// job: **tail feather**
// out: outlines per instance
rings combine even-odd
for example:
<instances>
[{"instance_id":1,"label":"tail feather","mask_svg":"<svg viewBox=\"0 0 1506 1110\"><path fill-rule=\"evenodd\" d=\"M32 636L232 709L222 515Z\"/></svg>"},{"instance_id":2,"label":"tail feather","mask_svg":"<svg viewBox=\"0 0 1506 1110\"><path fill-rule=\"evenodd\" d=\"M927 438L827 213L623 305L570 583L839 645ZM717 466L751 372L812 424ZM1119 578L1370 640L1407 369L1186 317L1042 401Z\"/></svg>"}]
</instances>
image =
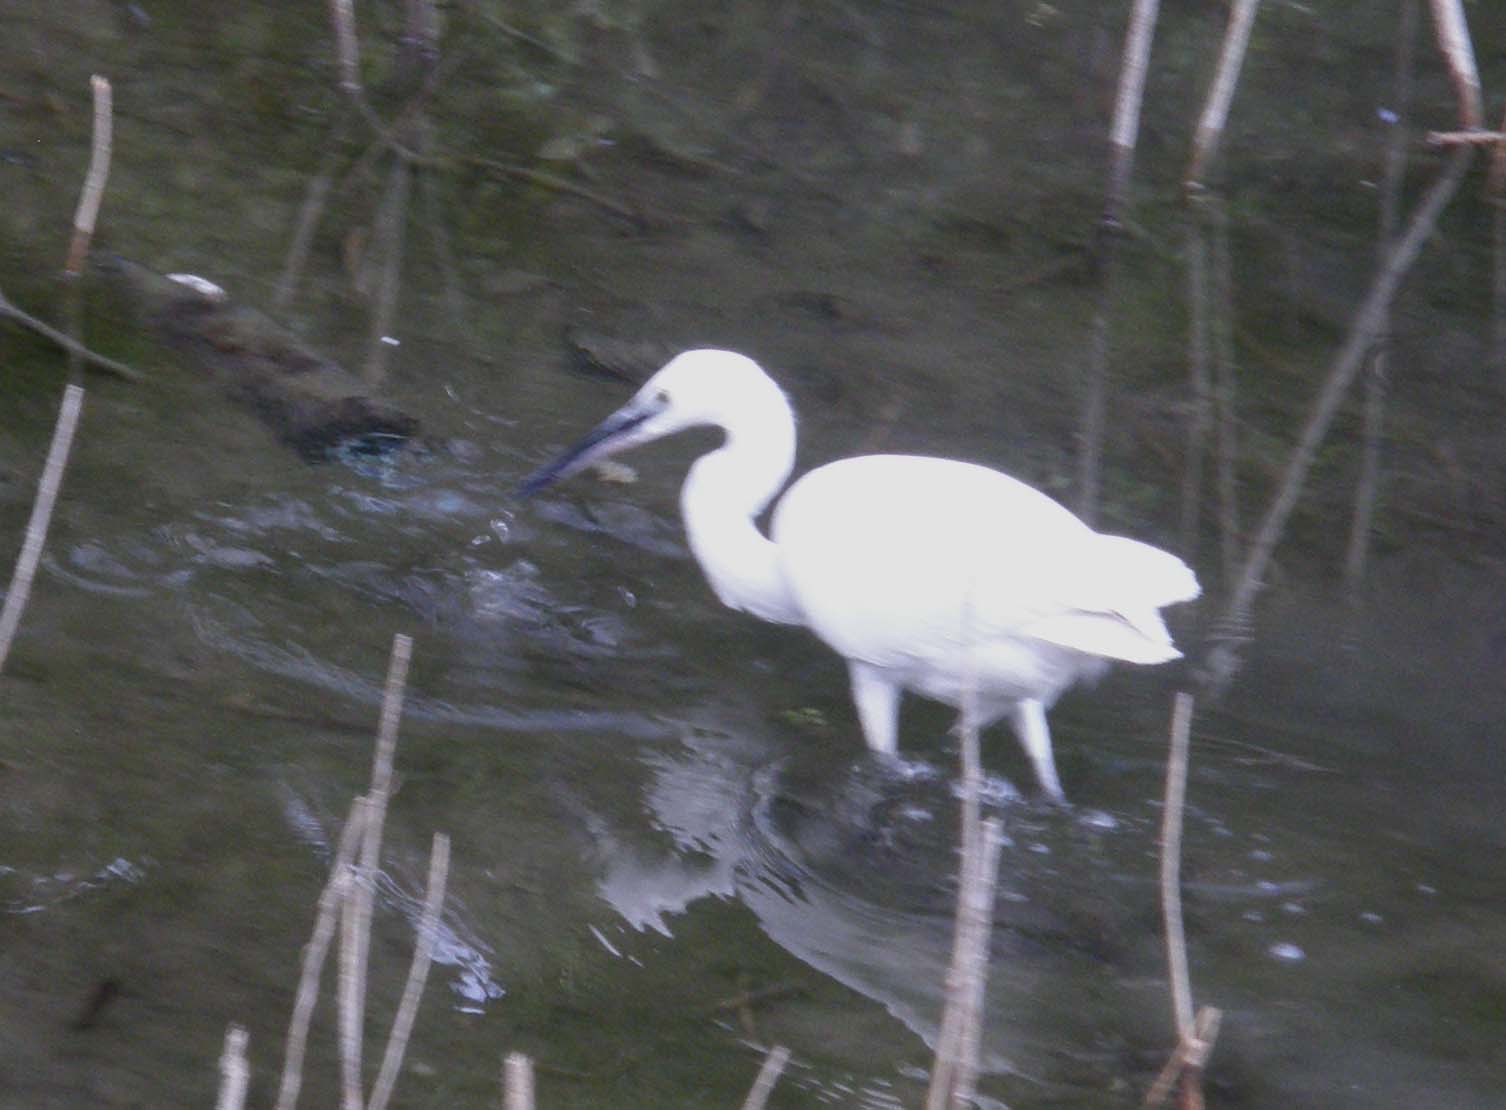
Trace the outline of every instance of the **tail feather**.
<instances>
[{"instance_id":1,"label":"tail feather","mask_svg":"<svg viewBox=\"0 0 1506 1110\"><path fill-rule=\"evenodd\" d=\"M1132 612L1062 612L1033 622L1022 630L1025 635L1089 654L1141 664L1165 663L1181 657L1157 611L1149 608Z\"/></svg>"},{"instance_id":2,"label":"tail feather","mask_svg":"<svg viewBox=\"0 0 1506 1110\"><path fill-rule=\"evenodd\" d=\"M1104 588L1134 604L1158 608L1195 599L1202 591L1194 573L1182 559L1160 548L1130 538L1113 535L1098 535L1097 554L1106 571L1103 582Z\"/></svg>"}]
</instances>

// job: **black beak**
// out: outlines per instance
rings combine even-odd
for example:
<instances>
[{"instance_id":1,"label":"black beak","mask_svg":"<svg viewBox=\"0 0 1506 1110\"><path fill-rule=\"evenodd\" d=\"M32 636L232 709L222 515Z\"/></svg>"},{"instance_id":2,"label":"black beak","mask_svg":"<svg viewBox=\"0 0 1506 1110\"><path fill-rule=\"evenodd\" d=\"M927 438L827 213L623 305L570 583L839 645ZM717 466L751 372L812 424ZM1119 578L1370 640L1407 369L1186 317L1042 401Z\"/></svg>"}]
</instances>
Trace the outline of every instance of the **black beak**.
<instances>
[{"instance_id":1,"label":"black beak","mask_svg":"<svg viewBox=\"0 0 1506 1110\"><path fill-rule=\"evenodd\" d=\"M515 497L527 499L545 487L578 472L595 461L609 456L637 441L631 434L653 414L652 409L629 405L610 416L573 446L548 463L533 472L516 488Z\"/></svg>"}]
</instances>

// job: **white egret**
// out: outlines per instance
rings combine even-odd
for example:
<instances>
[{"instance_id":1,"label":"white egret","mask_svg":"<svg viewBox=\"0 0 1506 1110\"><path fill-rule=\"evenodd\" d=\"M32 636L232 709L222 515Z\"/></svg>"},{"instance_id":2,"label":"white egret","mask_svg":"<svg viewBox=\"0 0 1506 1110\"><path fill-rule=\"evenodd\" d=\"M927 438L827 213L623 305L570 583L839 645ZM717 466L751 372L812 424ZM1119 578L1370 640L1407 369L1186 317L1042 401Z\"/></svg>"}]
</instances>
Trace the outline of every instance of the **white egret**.
<instances>
[{"instance_id":1,"label":"white egret","mask_svg":"<svg viewBox=\"0 0 1506 1110\"><path fill-rule=\"evenodd\" d=\"M796 422L785 394L752 359L726 350L693 350L678 355L648 380L630 401L519 488L525 496L616 452L695 426L720 426L726 441L694 462L681 491L681 507L691 549L720 601L766 620L807 627L847 661L854 701L867 745L878 753L895 754L900 696L906 690L959 708L971 688L980 728L1008 715L1045 794L1062 800L1045 712L1077 678L1099 674L1112 659L1153 665L1180 657L1158 610L1200 594L1193 571L1167 551L1131 539L1097 533L1047 495L998 471L956 460L900 455L855 456L820 467L795 482L775 506L768 538L754 523L792 472Z\"/></svg>"}]
</instances>

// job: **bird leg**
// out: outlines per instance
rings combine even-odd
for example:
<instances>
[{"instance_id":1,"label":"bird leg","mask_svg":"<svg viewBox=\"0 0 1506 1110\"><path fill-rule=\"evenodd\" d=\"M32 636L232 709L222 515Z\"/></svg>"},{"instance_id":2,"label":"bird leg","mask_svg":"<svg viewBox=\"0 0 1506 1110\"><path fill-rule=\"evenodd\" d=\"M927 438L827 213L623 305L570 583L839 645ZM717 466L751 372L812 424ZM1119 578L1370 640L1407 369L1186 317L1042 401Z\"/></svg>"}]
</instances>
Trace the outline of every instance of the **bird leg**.
<instances>
[{"instance_id":1,"label":"bird leg","mask_svg":"<svg viewBox=\"0 0 1506 1110\"><path fill-rule=\"evenodd\" d=\"M848 660L852 695L867 745L875 752L891 756L897 754L897 730L899 705L901 690L877 668L854 660ZM1049 762L1049 739L1047 745L1047 757Z\"/></svg>"},{"instance_id":2,"label":"bird leg","mask_svg":"<svg viewBox=\"0 0 1506 1110\"><path fill-rule=\"evenodd\" d=\"M1065 799L1055 767L1049 729L1043 702L1028 698L1016 703L1012 715L1013 727L1034 768L1040 788L1052 801L1064 803Z\"/></svg>"}]
</instances>

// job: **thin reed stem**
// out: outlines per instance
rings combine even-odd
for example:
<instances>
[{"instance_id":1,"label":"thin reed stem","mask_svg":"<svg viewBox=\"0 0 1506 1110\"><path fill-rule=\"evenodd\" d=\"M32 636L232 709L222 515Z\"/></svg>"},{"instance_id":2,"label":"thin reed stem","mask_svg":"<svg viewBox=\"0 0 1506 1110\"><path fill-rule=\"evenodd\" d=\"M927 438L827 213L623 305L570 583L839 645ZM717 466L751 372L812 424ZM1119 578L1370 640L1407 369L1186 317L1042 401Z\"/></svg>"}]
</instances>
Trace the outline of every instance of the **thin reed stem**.
<instances>
[{"instance_id":1,"label":"thin reed stem","mask_svg":"<svg viewBox=\"0 0 1506 1110\"><path fill-rule=\"evenodd\" d=\"M348 93L358 94L361 89L358 68L358 50L352 0L331 0L331 15L336 38L336 55L341 77L342 88Z\"/></svg>"},{"instance_id":2,"label":"thin reed stem","mask_svg":"<svg viewBox=\"0 0 1506 1110\"><path fill-rule=\"evenodd\" d=\"M1002 827L996 819L979 820L982 776L977 719L977 680L972 670L965 676L959 726L962 768L960 819L959 879L951 959L945 981L945 998L926 1103L927 1110L962 1106L970 1099L976 1080L989 942L999 853L1002 845Z\"/></svg>"},{"instance_id":3,"label":"thin reed stem","mask_svg":"<svg viewBox=\"0 0 1506 1110\"><path fill-rule=\"evenodd\" d=\"M958 1061L955 1069L951 1103L953 1107L964 1108L972 1105L979 1070L981 1039L998 866L1003 840L1002 824L994 817L980 822L978 856L964 905L965 917L968 923L968 943L963 953L965 961L963 979L965 990L960 1028Z\"/></svg>"},{"instance_id":4,"label":"thin reed stem","mask_svg":"<svg viewBox=\"0 0 1506 1110\"><path fill-rule=\"evenodd\" d=\"M1219 625L1233 632L1246 626L1255 599L1264 585L1264 575L1325 436L1340 405L1383 328L1391 302L1458 187L1473 158L1473 147L1460 147L1450 155L1445 167L1413 212L1409 225L1388 253L1352 323L1347 339L1334 361L1290 455L1278 487L1256 531ZM1233 638L1215 644L1208 661L1214 683L1227 682L1236 667Z\"/></svg>"},{"instance_id":5,"label":"thin reed stem","mask_svg":"<svg viewBox=\"0 0 1506 1110\"><path fill-rule=\"evenodd\" d=\"M362 1049L367 968L367 946L372 906L369 872L359 870L351 878L341 902L341 939L339 955L338 1021L341 1069L341 1110L363 1110ZM363 826L363 844L369 835L369 823L374 819L375 805L367 798L368 811Z\"/></svg>"},{"instance_id":6,"label":"thin reed stem","mask_svg":"<svg viewBox=\"0 0 1506 1110\"><path fill-rule=\"evenodd\" d=\"M1428 131L1424 137L1424 143L1429 147L1443 148L1464 145L1498 147L1506 142L1506 131L1466 130L1464 131Z\"/></svg>"},{"instance_id":7,"label":"thin reed stem","mask_svg":"<svg viewBox=\"0 0 1506 1110\"><path fill-rule=\"evenodd\" d=\"M1483 108L1480 78L1461 0L1430 0L1437 41L1455 87L1460 125L1467 130L1479 129L1483 124Z\"/></svg>"},{"instance_id":8,"label":"thin reed stem","mask_svg":"<svg viewBox=\"0 0 1506 1110\"><path fill-rule=\"evenodd\" d=\"M336 38L336 56L341 77L340 86L361 118L380 139L381 145L407 163L417 160L417 153L405 146L397 137L397 132L383 121L367 101L359 70L359 48L356 30L353 0L331 0L331 16ZM424 99L431 90L433 72L420 95Z\"/></svg>"},{"instance_id":9,"label":"thin reed stem","mask_svg":"<svg viewBox=\"0 0 1506 1110\"><path fill-rule=\"evenodd\" d=\"M417 940L408 976L367 1110L386 1110L398 1077L424 988L433 953L443 905L450 857L450 840L444 833L434 833L424 906L417 928Z\"/></svg>"},{"instance_id":10,"label":"thin reed stem","mask_svg":"<svg viewBox=\"0 0 1506 1110\"><path fill-rule=\"evenodd\" d=\"M517 1052L507 1054L504 1063L503 1074L504 1110L535 1110L535 1087L533 1062L527 1055Z\"/></svg>"},{"instance_id":11,"label":"thin reed stem","mask_svg":"<svg viewBox=\"0 0 1506 1110\"><path fill-rule=\"evenodd\" d=\"M373 818L367 829L361 852L361 868L374 872L378 865L381 838L387 803L390 798L397 736L400 724L406 683L412 656L412 637L400 633L394 635L389 658L389 668L384 685L384 696L380 713L377 742L373 760L369 794L373 803Z\"/></svg>"},{"instance_id":12,"label":"thin reed stem","mask_svg":"<svg viewBox=\"0 0 1506 1110\"><path fill-rule=\"evenodd\" d=\"M1194 1017L1180 893L1181 844L1193 699L1190 694L1181 691L1176 695L1170 736L1170 751L1167 766L1161 835L1160 891L1170 976L1174 1017L1179 1038L1184 1040L1192 1035Z\"/></svg>"},{"instance_id":13,"label":"thin reed stem","mask_svg":"<svg viewBox=\"0 0 1506 1110\"><path fill-rule=\"evenodd\" d=\"M349 894L352 878L351 866L361 839L367 813L367 799L363 796L355 799L341 833L331 866L329 877L319 899L315 925L309 941L304 947L301 974L285 1043L284 1064L275 1110L294 1110L299 1096L308 1030L319 993L319 982L340 911Z\"/></svg>"},{"instance_id":14,"label":"thin reed stem","mask_svg":"<svg viewBox=\"0 0 1506 1110\"><path fill-rule=\"evenodd\" d=\"M0 672L2 672L30 594L35 574L44 546L80 415L84 394L82 387L71 384L66 387L40 480L37 495L0 615Z\"/></svg>"},{"instance_id":15,"label":"thin reed stem","mask_svg":"<svg viewBox=\"0 0 1506 1110\"><path fill-rule=\"evenodd\" d=\"M741 1110L763 1110L771 1093L789 1058L790 1052L785 1046L776 1045L768 1052L751 1088L742 1105Z\"/></svg>"},{"instance_id":16,"label":"thin reed stem","mask_svg":"<svg viewBox=\"0 0 1506 1110\"><path fill-rule=\"evenodd\" d=\"M1129 184L1138 137L1138 127L1151 46L1158 14L1159 0L1134 0L1124 47L1111 132L1112 151L1110 178L1103 220L1106 224L1117 225L1127 204Z\"/></svg>"},{"instance_id":17,"label":"thin reed stem","mask_svg":"<svg viewBox=\"0 0 1506 1110\"><path fill-rule=\"evenodd\" d=\"M1185 186L1190 189L1200 187L1216 154L1226 123L1228 112L1241 70L1259 0L1235 0L1220 55L1215 77L1196 130L1192 158L1185 176Z\"/></svg>"},{"instance_id":18,"label":"thin reed stem","mask_svg":"<svg viewBox=\"0 0 1506 1110\"><path fill-rule=\"evenodd\" d=\"M359 856L358 877L345 903L342 924L340 1015L342 1063L342 1089L346 1110L361 1110L361 1067L368 954L375 886L379 872L381 842L387 806L390 797L395 747L412 647L411 637L398 633L393 637L368 796L369 810L363 827Z\"/></svg>"},{"instance_id":19,"label":"thin reed stem","mask_svg":"<svg viewBox=\"0 0 1506 1110\"><path fill-rule=\"evenodd\" d=\"M1107 404L1111 315L1117 299L1118 246L1138 135L1138 126L1151 45L1158 13L1159 0L1135 0L1125 41L1111 135L1110 175L1101 220L1100 294L1091 325L1084 396L1080 421L1076 512L1090 525L1096 524L1099 505Z\"/></svg>"},{"instance_id":20,"label":"thin reed stem","mask_svg":"<svg viewBox=\"0 0 1506 1110\"><path fill-rule=\"evenodd\" d=\"M92 238L109 173L112 147L112 90L109 80L95 74L91 79L94 107L93 129L90 161L74 220L74 232L65 266L65 275L70 278L77 277L82 271Z\"/></svg>"},{"instance_id":21,"label":"thin reed stem","mask_svg":"<svg viewBox=\"0 0 1506 1110\"><path fill-rule=\"evenodd\" d=\"M1160 896L1163 915L1174 1021L1179 1043L1144 1098L1143 1105L1150 1108L1162 1104L1180 1078L1183 1110L1202 1108L1201 1074L1217 1035L1222 1011L1206 1006L1194 1014L1181 901L1180 864L1191 722L1194 706L1192 695L1180 691L1176 696L1171 725L1161 832Z\"/></svg>"},{"instance_id":22,"label":"thin reed stem","mask_svg":"<svg viewBox=\"0 0 1506 1110\"><path fill-rule=\"evenodd\" d=\"M224 1046L219 1064L221 1080L215 1110L242 1110L249 1081L250 1071L246 1056L246 1050L249 1039L248 1030L232 1022L227 1028Z\"/></svg>"},{"instance_id":23,"label":"thin reed stem","mask_svg":"<svg viewBox=\"0 0 1506 1110\"><path fill-rule=\"evenodd\" d=\"M0 292L0 317L5 317L41 335L85 363L94 365L124 379L134 382L145 381L145 375L124 364L96 353L74 338L18 308Z\"/></svg>"},{"instance_id":24,"label":"thin reed stem","mask_svg":"<svg viewBox=\"0 0 1506 1110\"><path fill-rule=\"evenodd\" d=\"M1164 1103L1179 1078L1183 1080L1182 1110L1201 1110L1204 1104L1201 1089L1201 1074L1216 1042L1218 1032L1221 1025L1222 1011L1214 1007L1202 1007L1198 1012L1194 1022L1194 1036L1192 1040L1180 1042L1148 1090L1141 1104L1147 1108L1158 1107Z\"/></svg>"}]
</instances>

